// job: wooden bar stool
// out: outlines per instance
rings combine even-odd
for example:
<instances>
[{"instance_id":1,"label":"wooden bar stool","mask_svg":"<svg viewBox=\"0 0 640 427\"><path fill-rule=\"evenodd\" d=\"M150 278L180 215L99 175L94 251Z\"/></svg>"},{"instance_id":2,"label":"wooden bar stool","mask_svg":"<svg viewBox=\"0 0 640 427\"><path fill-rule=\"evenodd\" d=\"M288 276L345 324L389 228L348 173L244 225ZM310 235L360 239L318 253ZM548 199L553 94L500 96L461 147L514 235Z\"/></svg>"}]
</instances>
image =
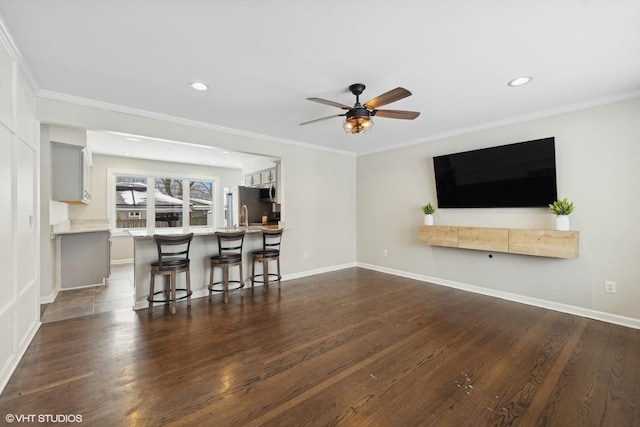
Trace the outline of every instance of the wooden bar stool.
<instances>
[{"instance_id":1,"label":"wooden bar stool","mask_svg":"<svg viewBox=\"0 0 640 427\"><path fill-rule=\"evenodd\" d=\"M224 292L224 302L228 304L228 295L229 291L240 289L244 287L242 264L242 249L245 231L237 232L216 232L219 253L210 257L211 268L210 273L210 279L208 287L209 291L209 300L211 300L213 292ZM239 280L229 280L229 268L235 266L239 267ZM215 268L222 268L222 280L214 283L214 274ZM238 283L236 287L229 289L229 283Z\"/></svg>"},{"instance_id":2,"label":"wooden bar stool","mask_svg":"<svg viewBox=\"0 0 640 427\"><path fill-rule=\"evenodd\" d=\"M187 306L191 306L190 268L189 251L191 242L193 237L193 233L178 235L154 235L154 240L157 246L158 254L158 261L151 263L150 291L147 299L149 303L148 312L152 313L154 303L159 302L163 302L171 305L171 313L176 314L176 301L187 298ZM161 275L165 277L165 285L164 290L155 292L155 275ZM186 272L186 288L177 288L176 279L176 274L182 272ZM164 294L164 299L154 299L157 294ZM177 291L186 293L177 298Z\"/></svg>"},{"instance_id":3,"label":"wooden bar stool","mask_svg":"<svg viewBox=\"0 0 640 427\"><path fill-rule=\"evenodd\" d=\"M266 286L271 282L278 281L278 287L280 287L281 278L280 261L280 247L283 231L283 229L277 229L273 230L267 229L263 229L262 233L263 241L263 248L260 250L255 250L251 252L252 260L252 271L251 280L253 288L255 282L262 283ZM277 265L277 273L269 273L269 261L276 261ZM256 263L262 263L263 270L262 274L255 274L255 267ZM262 279L257 279L259 277Z\"/></svg>"}]
</instances>

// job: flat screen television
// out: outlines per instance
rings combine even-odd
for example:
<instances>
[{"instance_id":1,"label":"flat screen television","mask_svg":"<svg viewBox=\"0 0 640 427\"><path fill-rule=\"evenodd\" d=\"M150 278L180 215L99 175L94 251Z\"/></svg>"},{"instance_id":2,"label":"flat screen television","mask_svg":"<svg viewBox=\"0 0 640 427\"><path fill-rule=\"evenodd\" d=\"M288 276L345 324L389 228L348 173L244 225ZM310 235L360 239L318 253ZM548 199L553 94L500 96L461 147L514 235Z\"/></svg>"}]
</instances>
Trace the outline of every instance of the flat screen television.
<instances>
[{"instance_id":1,"label":"flat screen television","mask_svg":"<svg viewBox=\"0 0 640 427\"><path fill-rule=\"evenodd\" d=\"M555 156L555 137L541 139L433 157L438 208L496 208L519 207L546 207L557 199Z\"/></svg>"}]
</instances>

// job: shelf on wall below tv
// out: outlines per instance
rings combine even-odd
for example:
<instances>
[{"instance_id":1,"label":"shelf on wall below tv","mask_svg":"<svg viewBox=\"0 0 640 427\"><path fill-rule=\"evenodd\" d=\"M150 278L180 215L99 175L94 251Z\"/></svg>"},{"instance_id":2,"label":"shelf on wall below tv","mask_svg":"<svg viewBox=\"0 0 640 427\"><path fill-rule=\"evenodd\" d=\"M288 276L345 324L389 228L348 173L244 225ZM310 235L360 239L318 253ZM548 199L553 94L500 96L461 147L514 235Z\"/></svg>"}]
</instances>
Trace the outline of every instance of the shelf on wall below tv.
<instances>
[{"instance_id":1,"label":"shelf on wall below tv","mask_svg":"<svg viewBox=\"0 0 640 427\"><path fill-rule=\"evenodd\" d=\"M538 229L520 229L496 228L447 226L420 226L419 238L421 242L429 245L488 251L557 258L572 259L578 256L579 233L575 231L562 231Z\"/></svg>"}]
</instances>

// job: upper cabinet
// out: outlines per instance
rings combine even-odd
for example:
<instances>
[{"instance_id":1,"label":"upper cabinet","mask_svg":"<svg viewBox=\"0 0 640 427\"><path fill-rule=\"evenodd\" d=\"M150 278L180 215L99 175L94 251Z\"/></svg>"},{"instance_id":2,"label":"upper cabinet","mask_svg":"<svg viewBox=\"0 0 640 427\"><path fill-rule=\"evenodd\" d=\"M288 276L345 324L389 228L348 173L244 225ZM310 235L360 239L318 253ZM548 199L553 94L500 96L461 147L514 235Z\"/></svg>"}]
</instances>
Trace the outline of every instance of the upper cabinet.
<instances>
[{"instance_id":1,"label":"upper cabinet","mask_svg":"<svg viewBox=\"0 0 640 427\"><path fill-rule=\"evenodd\" d=\"M261 186L264 187L268 187L272 186L276 184L276 169L274 168L261 172Z\"/></svg>"},{"instance_id":2,"label":"upper cabinet","mask_svg":"<svg viewBox=\"0 0 640 427\"><path fill-rule=\"evenodd\" d=\"M268 201L274 203L281 203L281 181L282 177L280 160L271 159L271 161L258 164L245 165L244 183L243 185L251 187L257 187L263 189L263 194L268 194L268 197L261 197L262 201ZM250 171L252 173L246 173Z\"/></svg>"},{"instance_id":3,"label":"upper cabinet","mask_svg":"<svg viewBox=\"0 0 640 427\"><path fill-rule=\"evenodd\" d=\"M260 187L261 185L261 175L258 171L258 173L248 174L250 175L245 175L245 184L246 186L255 187Z\"/></svg>"},{"instance_id":4,"label":"upper cabinet","mask_svg":"<svg viewBox=\"0 0 640 427\"><path fill-rule=\"evenodd\" d=\"M247 186L267 188L276 185L276 168L272 168L264 170L245 175L245 185Z\"/></svg>"},{"instance_id":5,"label":"upper cabinet","mask_svg":"<svg viewBox=\"0 0 640 427\"><path fill-rule=\"evenodd\" d=\"M51 142L51 166L52 200L70 203L89 203L91 199L90 181L91 173L91 155L87 143L86 130L53 125L49 125L49 138Z\"/></svg>"},{"instance_id":6,"label":"upper cabinet","mask_svg":"<svg viewBox=\"0 0 640 427\"><path fill-rule=\"evenodd\" d=\"M90 170L91 166L89 152L83 147L75 145L52 142L51 152L52 154L52 171L51 175L52 179L52 199L58 201L70 203L89 203L91 199L90 184Z\"/></svg>"}]
</instances>

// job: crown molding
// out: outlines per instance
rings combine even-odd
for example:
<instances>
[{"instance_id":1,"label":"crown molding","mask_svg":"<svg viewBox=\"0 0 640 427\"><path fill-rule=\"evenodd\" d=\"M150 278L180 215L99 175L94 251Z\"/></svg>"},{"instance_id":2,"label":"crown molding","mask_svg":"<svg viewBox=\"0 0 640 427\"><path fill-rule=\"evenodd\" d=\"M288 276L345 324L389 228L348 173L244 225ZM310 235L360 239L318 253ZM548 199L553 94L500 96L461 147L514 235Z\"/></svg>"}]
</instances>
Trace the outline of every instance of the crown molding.
<instances>
[{"instance_id":1,"label":"crown molding","mask_svg":"<svg viewBox=\"0 0 640 427\"><path fill-rule=\"evenodd\" d=\"M173 116L114 104L94 100L45 90L40 90L36 93L38 97L48 99L115 112L146 118L219 132L237 136L272 142L281 144L285 144L318 151L331 152L352 157L356 157L356 153L301 142L297 141L244 131L203 122L196 121Z\"/></svg>"},{"instance_id":2,"label":"crown molding","mask_svg":"<svg viewBox=\"0 0 640 427\"><path fill-rule=\"evenodd\" d=\"M426 143L486 130L498 128L510 125L558 115L619 102L640 98L640 90L613 95L559 107L491 122L469 127L459 129L430 136L426 138L422 138L395 145L391 147L368 151L358 155L359 157L393 150Z\"/></svg>"},{"instance_id":3,"label":"crown molding","mask_svg":"<svg viewBox=\"0 0 640 427\"><path fill-rule=\"evenodd\" d=\"M31 70L14 41L1 15L0 18L0 40L9 53L12 59L23 72L34 93L39 91L40 87Z\"/></svg>"}]
</instances>

